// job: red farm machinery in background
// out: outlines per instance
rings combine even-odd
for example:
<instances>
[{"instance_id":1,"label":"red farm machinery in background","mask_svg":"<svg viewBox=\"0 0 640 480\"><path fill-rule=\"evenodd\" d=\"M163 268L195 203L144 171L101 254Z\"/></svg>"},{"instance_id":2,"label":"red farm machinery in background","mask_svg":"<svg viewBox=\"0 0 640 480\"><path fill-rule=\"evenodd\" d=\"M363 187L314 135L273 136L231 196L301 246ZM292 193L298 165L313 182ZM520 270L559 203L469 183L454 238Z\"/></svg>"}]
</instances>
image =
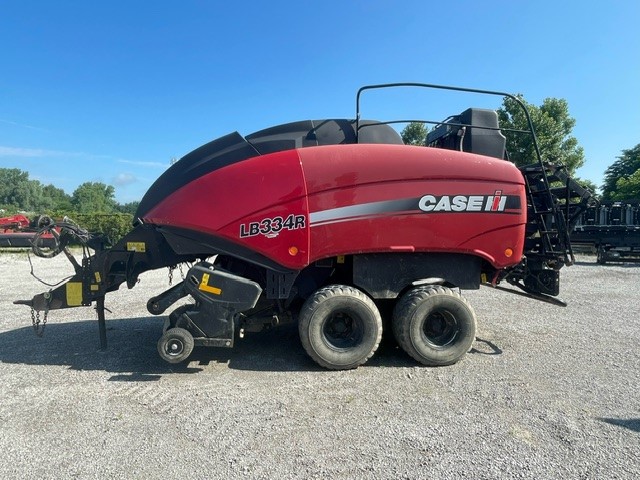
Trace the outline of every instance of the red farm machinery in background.
<instances>
[{"instance_id":1,"label":"red farm machinery in background","mask_svg":"<svg viewBox=\"0 0 640 480\"><path fill-rule=\"evenodd\" d=\"M237 337L287 322L297 322L302 346L313 360L328 369L352 369L366 362L376 351L384 328L391 330L404 351L424 365L447 365L457 362L471 347L476 331L476 315L460 292L485 285L558 305L560 269L574 261L568 234L589 201L590 193L569 178L564 167L543 161L527 110L517 97L505 93L425 84L404 83L366 86L358 90L355 119L308 120L276 126L245 136L235 132L207 143L182 158L159 177L141 200L131 232L111 248L98 247L80 263L73 261L77 274L63 285L20 302L39 312L97 303L101 346L106 347L104 297L124 284L133 289L141 272L186 263L191 265L183 281L147 301L148 312L165 318L164 332L157 345L161 357L173 364L187 360L194 346L232 347ZM530 125L527 132L501 130L496 111L471 108L444 121L424 121L435 126L429 133L426 146L406 146L390 122L360 119L360 96L369 90L404 87L428 88L513 98L522 108ZM504 134L530 134L538 152L529 165L518 167L509 161ZM67 235L89 238L84 231L62 227L55 251L64 251ZM186 296L190 301L165 315L172 305Z\"/></svg>"},{"instance_id":2,"label":"red farm machinery in background","mask_svg":"<svg viewBox=\"0 0 640 480\"><path fill-rule=\"evenodd\" d=\"M53 223L50 217L44 216L38 216L32 221L22 213L10 216L0 218L0 248L32 248L35 244L41 248L54 248L56 244L55 236L58 232L47 228Z\"/></svg>"}]
</instances>

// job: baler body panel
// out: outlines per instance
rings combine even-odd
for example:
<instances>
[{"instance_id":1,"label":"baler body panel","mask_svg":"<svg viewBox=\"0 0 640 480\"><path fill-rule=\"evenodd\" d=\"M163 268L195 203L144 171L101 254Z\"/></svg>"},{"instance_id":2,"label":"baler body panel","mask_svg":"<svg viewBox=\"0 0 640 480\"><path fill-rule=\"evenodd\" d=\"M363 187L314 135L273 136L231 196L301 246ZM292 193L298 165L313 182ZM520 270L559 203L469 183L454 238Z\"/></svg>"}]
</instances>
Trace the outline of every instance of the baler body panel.
<instances>
[{"instance_id":1,"label":"baler body panel","mask_svg":"<svg viewBox=\"0 0 640 480\"><path fill-rule=\"evenodd\" d=\"M287 268L299 271L316 260L339 255L380 252L443 252L466 253L480 256L498 269L516 264L521 260L526 219L526 200L522 174L511 163L489 157L431 148L372 144L309 147L257 156L223 166L195 179L171 193L143 217L145 223L180 228L223 238L251 249Z\"/></svg>"},{"instance_id":2,"label":"baler body panel","mask_svg":"<svg viewBox=\"0 0 640 480\"><path fill-rule=\"evenodd\" d=\"M306 187L297 149L254 157L215 170L183 186L165 198L143 218L144 222L161 226L165 225L219 237L243 245L288 268L298 270L309 263L309 235Z\"/></svg>"},{"instance_id":3,"label":"baler body panel","mask_svg":"<svg viewBox=\"0 0 640 480\"><path fill-rule=\"evenodd\" d=\"M309 198L311 261L337 255L379 252L444 252L477 254L498 269L519 263L522 257L526 219L526 202L524 181L518 169L509 162L477 155L429 148L391 145L343 145L345 146L309 148L299 151L306 179Z\"/></svg>"}]
</instances>

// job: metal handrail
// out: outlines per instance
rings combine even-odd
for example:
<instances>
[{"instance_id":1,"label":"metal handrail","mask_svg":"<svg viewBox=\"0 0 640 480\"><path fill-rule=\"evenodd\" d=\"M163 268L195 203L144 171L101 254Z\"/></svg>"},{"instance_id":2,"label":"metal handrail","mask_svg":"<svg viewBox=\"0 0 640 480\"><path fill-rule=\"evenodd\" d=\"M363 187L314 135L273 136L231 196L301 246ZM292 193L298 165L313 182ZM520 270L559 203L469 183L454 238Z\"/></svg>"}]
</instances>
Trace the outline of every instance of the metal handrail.
<instances>
[{"instance_id":1,"label":"metal handrail","mask_svg":"<svg viewBox=\"0 0 640 480\"><path fill-rule=\"evenodd\" d=\"M379 84L363 86L358 90L356 98L356 141L358 143L360 126L360 98L362 93L367 90L403 87L411 87L428 88L491 95L503 97L507 97L515 101L522 109L525 114L529 128L529 132L532 136L538 161L542 166L542 159L531 117L525 105L517 96L510 93L462 87L448 86L433 84L406 82L397 83ZM394 122L383 122L386 123L407 123L396 121ZM437 122L438 124L443 122Z\"/></svg>"}]
</instances>

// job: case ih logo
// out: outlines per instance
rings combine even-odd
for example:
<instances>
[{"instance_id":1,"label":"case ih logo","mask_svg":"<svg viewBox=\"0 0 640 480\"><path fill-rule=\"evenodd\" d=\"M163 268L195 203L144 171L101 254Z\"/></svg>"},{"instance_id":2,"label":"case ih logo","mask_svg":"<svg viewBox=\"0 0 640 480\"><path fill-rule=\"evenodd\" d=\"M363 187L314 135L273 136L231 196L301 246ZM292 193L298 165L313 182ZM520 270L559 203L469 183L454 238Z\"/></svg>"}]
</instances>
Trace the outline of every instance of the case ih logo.
<instances>
[{"instance_id":1,"label":"case ih logo","mask_svg":"<svg viewBox=\"0 0 640 480\"><path fill-rule=\"evenodd\" d=\"M426 212L504 212L507 205L507 200L511 197L502 195L502 190L496 190L494 195L459 195L453 196L445 195L441 196L425 195L419 199L419 210Z\"/></svg>"}]
</instances>

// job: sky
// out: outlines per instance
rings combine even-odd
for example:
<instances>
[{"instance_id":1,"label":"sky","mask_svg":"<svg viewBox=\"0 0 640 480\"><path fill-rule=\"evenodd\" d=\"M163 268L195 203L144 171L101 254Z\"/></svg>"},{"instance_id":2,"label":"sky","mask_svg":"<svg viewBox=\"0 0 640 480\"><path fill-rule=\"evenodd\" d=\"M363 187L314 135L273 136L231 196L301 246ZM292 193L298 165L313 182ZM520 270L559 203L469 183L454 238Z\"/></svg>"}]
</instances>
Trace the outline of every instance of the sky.
<instances>
[{"instance_id":1,"label":"sky","mask_svg":"<svg viewBox=\"0 0 640 480\"><path fill-rule=\"evenodd\" d=\"M233 131L246 135L270 126L304 119L355 118L355 94L362 85L392 82L415 82L450 85L522 94L527 102L540 105L546 97L565 98L576 123L573 134L584 149L586 162L577 175L601 185L604 172L622 151L640 144L640 4L637 0L603 1L436 1L328 0L320 2L288 1L136 1L82 2L78 1L0 0L0 168L18 168L29 173L30 178L62 188L70 194L83 182L101 182L115 186L116 199L122 203L138 200L172 161L205 143ZM362 117L383 120L410 118L441 120L468 107L498 108L502 100L403 89L395 92L370 92L363 96Z\"/></svg>"}]
</instances>

